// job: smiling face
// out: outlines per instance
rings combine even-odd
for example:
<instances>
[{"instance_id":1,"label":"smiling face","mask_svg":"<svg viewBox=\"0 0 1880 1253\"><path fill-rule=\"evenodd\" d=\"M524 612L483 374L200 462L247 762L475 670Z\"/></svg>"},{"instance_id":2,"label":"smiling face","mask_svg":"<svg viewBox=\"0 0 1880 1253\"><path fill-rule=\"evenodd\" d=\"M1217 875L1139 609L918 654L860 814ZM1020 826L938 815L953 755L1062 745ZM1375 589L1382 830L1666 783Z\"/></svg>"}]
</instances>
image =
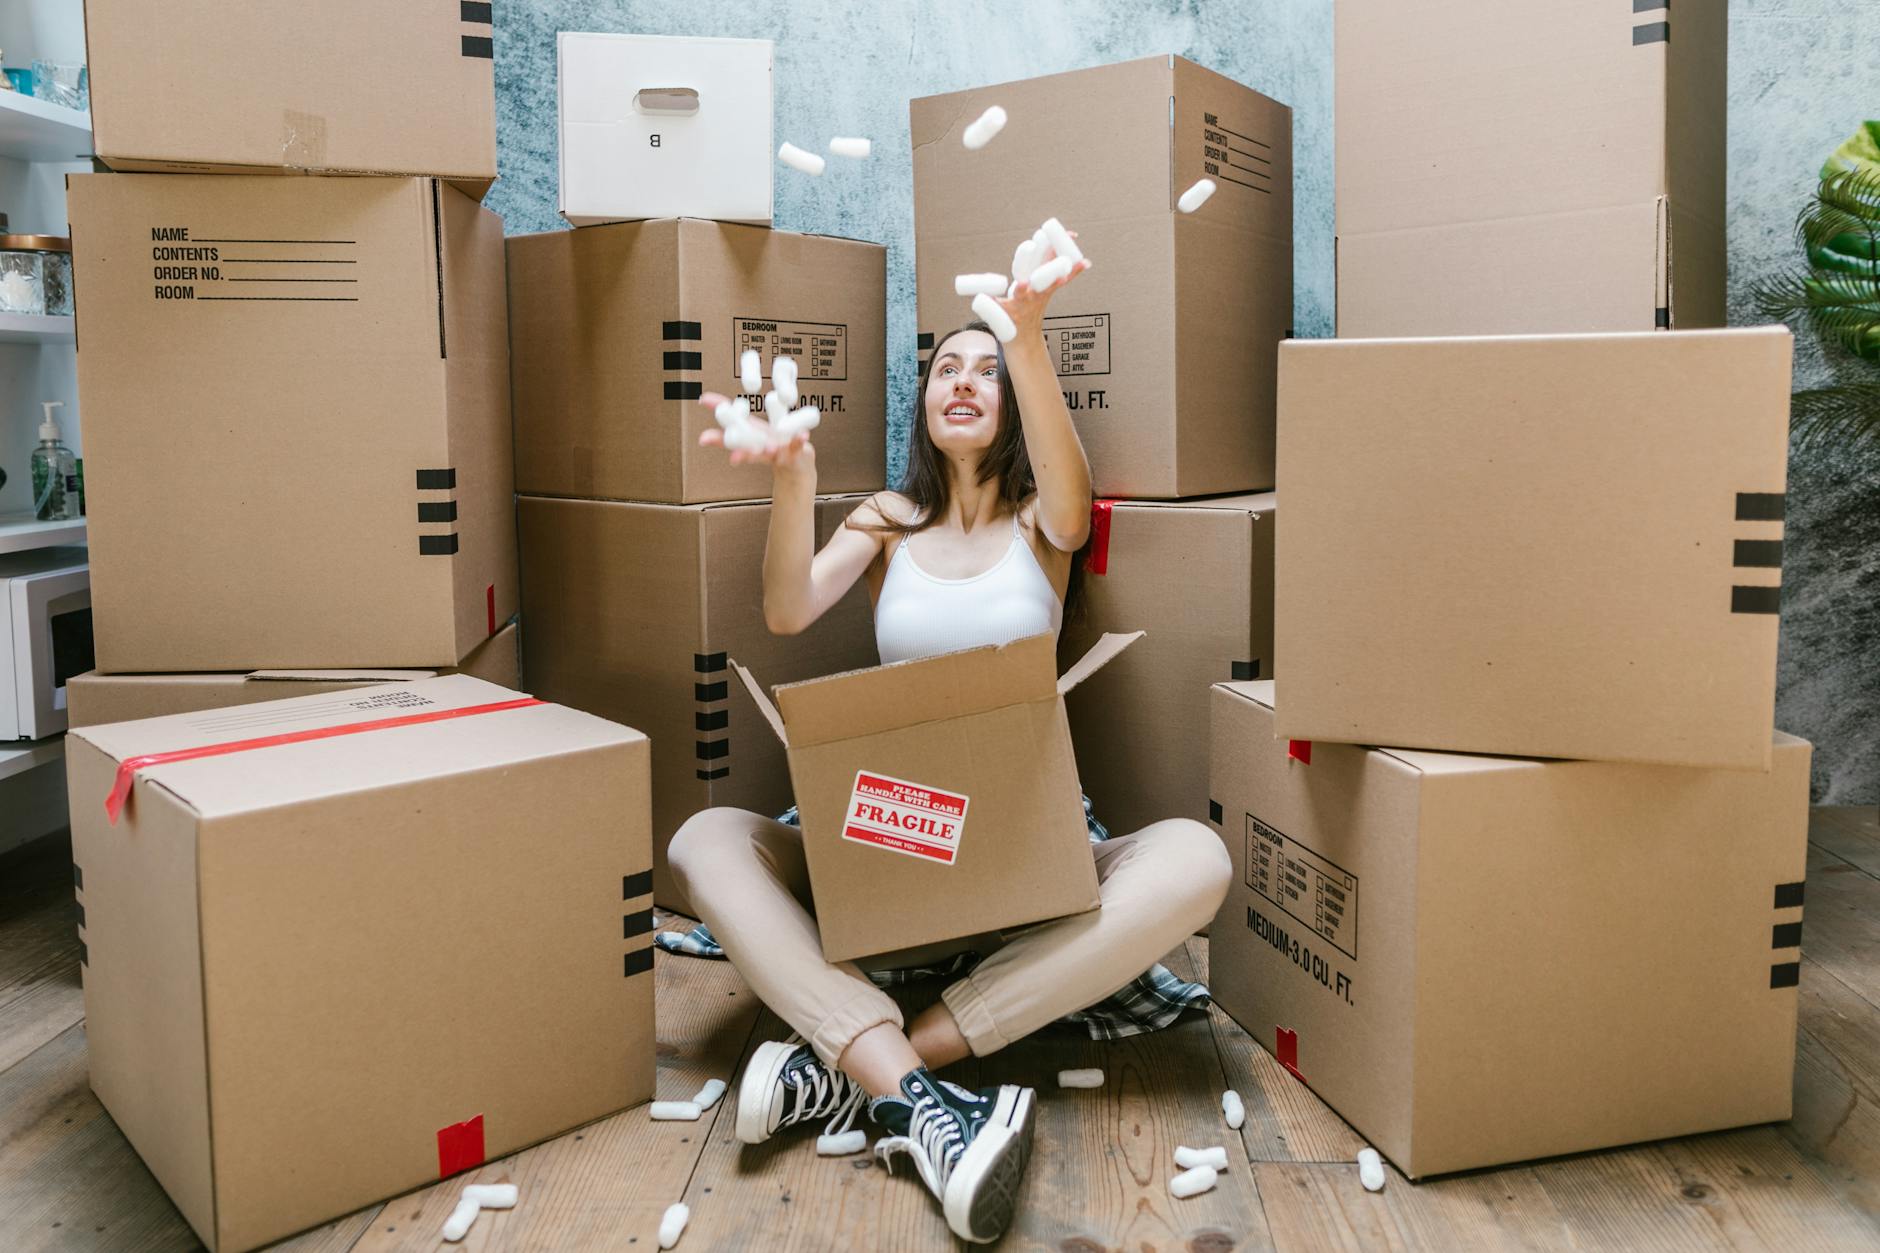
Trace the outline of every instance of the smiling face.
<instances>
[{"instance_id":1,"label":"smiling face","mask_svg":"<svg viewBox=\"0 0 1880 1253\"><path fill-rule=\"evenodd\" d=\"M947 454L982 452L992 446L998 433L1003 391L996 339L987 331L965 330L951 336L937 347L923 401L927 430L936 448Z\"/></svg>"}]
</instances>

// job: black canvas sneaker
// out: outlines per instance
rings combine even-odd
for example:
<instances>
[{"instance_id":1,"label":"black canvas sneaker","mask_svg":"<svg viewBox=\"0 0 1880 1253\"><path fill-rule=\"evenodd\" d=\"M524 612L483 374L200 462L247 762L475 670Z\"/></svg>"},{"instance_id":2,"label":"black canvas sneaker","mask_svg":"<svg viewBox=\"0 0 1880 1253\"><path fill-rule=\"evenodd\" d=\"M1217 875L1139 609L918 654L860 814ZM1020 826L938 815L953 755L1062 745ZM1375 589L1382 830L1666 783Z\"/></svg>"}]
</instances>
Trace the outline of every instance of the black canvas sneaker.
<instances>
[{"instance_id":1,"label":"black canvas sneaker","mask_svg":"<svg viewBox=\"0 0 1880 1253\"><path fill-rule=\"evenodd\" d=\"M852 1123L867 1096L862 1087L842 1071L825 1065L809 1046L795 1039L762 1043L754 1052L741 1080L735 1128L738 1139L745 1144L758 1145L783 1128L820 1119L828 1120L832 1135L838 1124L845 1129Z\"/></svg>"},{"instance_id":2,"label":"black canvas sneaker","mask_svg":"<svg viewBox=\"0 0 1880 1253\"><path fill-rule=\"evenodd\" d=\"M936 1078L924 1068L913 1071L901 1082L904 1098L882 1097L870 1103L870 1116L890 1132L875 1147L876 1154L891 1171L895 1153L911 1155L920 1176L939 1201L950 1230L965 1242L988 1243L1000 1237L1012 1220L1031 1145L1035 1096L1033 1089L1009 1084L977 1093Z\"/></svg>"}]
</instances>

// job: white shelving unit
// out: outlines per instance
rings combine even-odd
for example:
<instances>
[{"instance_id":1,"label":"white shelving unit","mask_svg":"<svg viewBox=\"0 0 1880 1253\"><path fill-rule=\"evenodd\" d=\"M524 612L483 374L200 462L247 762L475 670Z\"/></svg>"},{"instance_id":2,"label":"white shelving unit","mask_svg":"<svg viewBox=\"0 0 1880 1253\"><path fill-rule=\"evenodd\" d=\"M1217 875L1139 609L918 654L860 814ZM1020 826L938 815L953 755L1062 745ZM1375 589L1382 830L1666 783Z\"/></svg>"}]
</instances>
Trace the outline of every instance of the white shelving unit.
<instances>
[{"instance_id":1,"label":"white shelving unit","mask_svg":"<svg viewBox=\"0 0 1880 1253\"><path fill-rule=\"evenodd\" d=\"M54 521L38 521L30 513L0 514L0 554L53 546L80 545L86 542L86 519Z\"/></svg>"},{"instance_id":2,"label":"white shelving unit","mask_svg":"<svg viewBox=\"0 0 1880 1253\"><path fill-rule=\"evenodd\" d=\"M0 92L0 156L30 162L65 162L88 159L93 148L89 113L56 105L15 92Z\"/></svg>"},{"instance_id":3,"label":"white shelving unit","mask_svg":"<svg viewBox=\"0 0 1880 1253\"><path fill-rule=\"evenodd\" d=\"M64 736L60 735L37 741L19 742L0 742L0 781L42 765L59 760L64 756Z\"/></svg>"},{"instance_id":4,"label":"white shelving unit","mask_svg":"<svg viewBox=\"0 0 1880 1253\"><path fill-rule=\"evenodd\" d=\"M0 312L0 343L71 344L75 342L75 319L70 316L20 314Z\"/></svg>"}]
</instances>

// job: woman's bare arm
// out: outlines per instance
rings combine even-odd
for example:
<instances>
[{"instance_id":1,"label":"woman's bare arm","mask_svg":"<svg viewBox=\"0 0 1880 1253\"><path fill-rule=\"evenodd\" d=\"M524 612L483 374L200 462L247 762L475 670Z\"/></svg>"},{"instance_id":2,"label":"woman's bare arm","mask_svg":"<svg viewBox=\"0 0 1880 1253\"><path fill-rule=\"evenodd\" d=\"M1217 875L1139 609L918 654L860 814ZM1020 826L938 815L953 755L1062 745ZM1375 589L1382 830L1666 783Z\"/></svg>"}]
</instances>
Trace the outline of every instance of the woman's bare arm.
<instances>
[{"instance_id":1,"label":"woman's bare arm","mask_svg":"<svg viewBox=\"0 0 1880 1253\"><path fill-rule=\"evenodd\" d=\"M1053 547L1069 553L1080 548L1088 534L1093 490L1089 465L1061 392L1042 334L1042 320L1052 292L1037 294L1022 280L1012 296L1000 302L1018 329L1015 338L1003 348L1009 377L1006 381L1019 402L1026 442L1037 487L1036 525ZM1060 290L1090 266L1087 260L1079 260L1071 276L1053 290Z\"/></svg>"}]
</instances>

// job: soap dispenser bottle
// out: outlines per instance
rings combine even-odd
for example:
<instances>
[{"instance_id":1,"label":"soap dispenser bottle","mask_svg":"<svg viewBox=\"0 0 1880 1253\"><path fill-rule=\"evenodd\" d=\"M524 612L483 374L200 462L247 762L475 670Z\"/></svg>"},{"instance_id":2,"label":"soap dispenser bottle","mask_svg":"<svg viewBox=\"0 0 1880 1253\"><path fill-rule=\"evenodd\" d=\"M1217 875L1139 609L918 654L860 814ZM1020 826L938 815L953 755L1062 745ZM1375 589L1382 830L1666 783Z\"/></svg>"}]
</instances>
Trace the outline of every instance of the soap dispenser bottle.
<instances>
[{"instance_id":1,"label":"soap dispenser bottle","mask_svg":"<svg viewBox=\"0 0 1880 1253\"><path fill-rule=\"evenodd\" d=\"M76 458L70 448L62 442L54 409L62 406L62 402L44 402L45 417L39 430L40 442L30 458L35 517L43 521L77 519L79 514Z\"/></svg>"}]
</instances>

